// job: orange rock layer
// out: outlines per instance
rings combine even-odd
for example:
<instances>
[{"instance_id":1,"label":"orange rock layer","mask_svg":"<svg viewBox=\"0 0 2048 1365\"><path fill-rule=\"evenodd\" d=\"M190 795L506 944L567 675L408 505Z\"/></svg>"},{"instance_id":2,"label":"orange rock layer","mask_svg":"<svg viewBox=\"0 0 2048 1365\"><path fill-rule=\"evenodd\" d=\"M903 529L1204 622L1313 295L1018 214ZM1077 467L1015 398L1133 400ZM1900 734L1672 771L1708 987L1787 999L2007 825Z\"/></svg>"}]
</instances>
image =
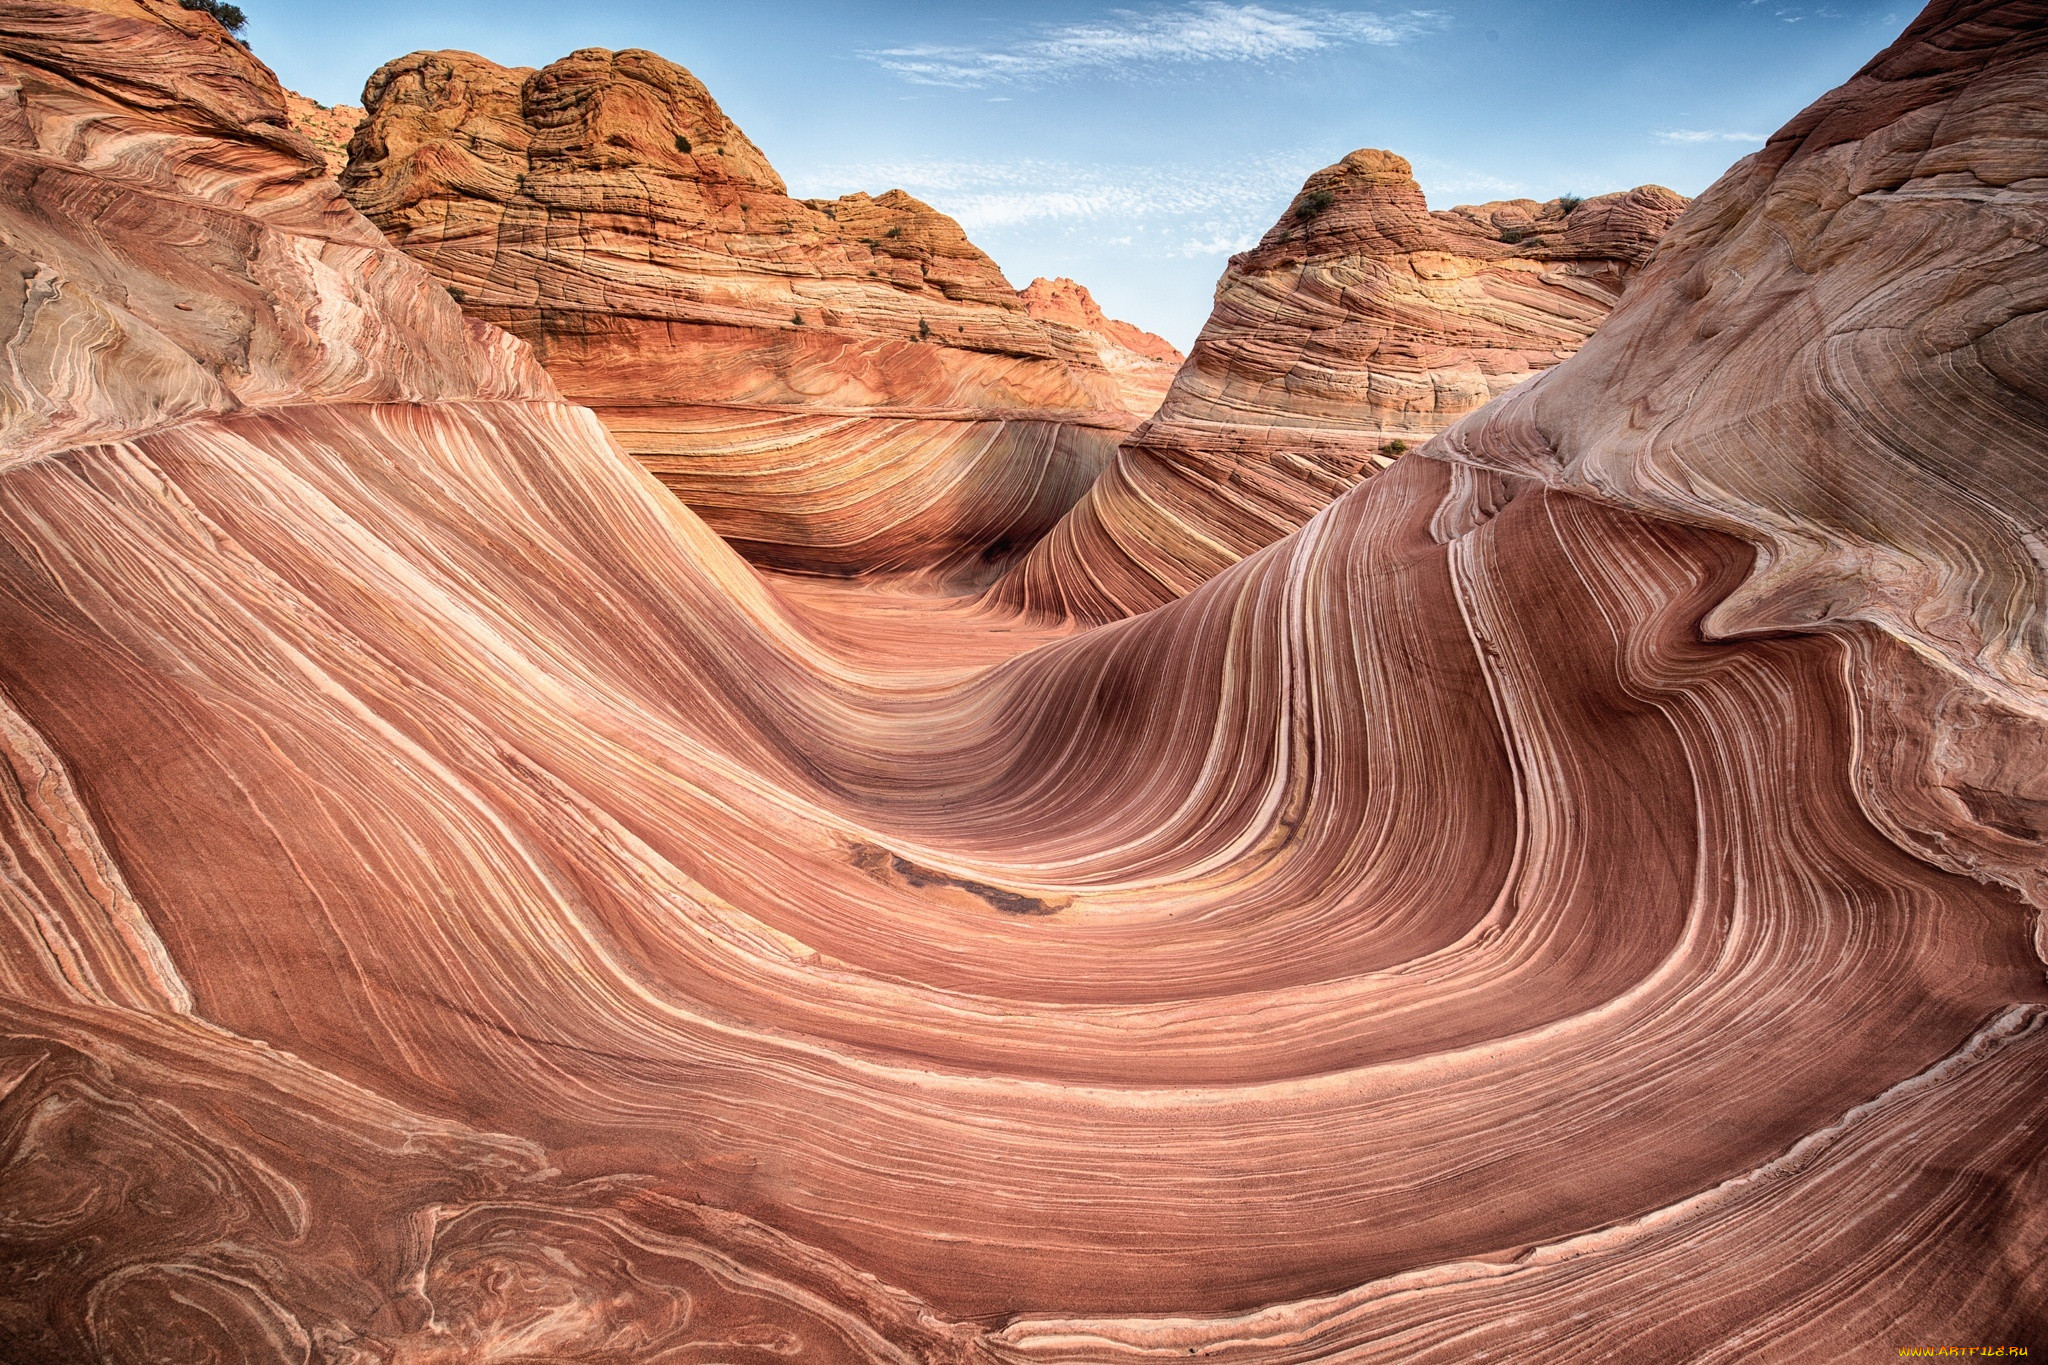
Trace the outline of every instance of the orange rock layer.
<instances>
[{"instance_id":1,"label":"orange rock layer","mask_svg":"<svg viewBox=\"0 0 2048 1365\"><path fill-rule=\"evenodd\" d=\"M1068 278L1048 279L1040 277L1019 293L1032 317L1046 324L1074 329L1096 348L1103 365L1118 381L1124 406L1142 419L1155 413L1185 358L1168 340L1124 322L1106 316L1087 288Z\"/></svg>"},{"instance_id":2,"label":"orange rock layer","mask_svg":"<svg viewBox=\"0 0 2048 1365\"><path fill-rule=\"evenodd\" d=\"M1431 213L1403 158L1365 149L1310 177L1286 214L1255 249L1231 259L1210 319L1156 414L1130 438L1082 502L998 589L998 600L1038 612L1105 620L1150 609L1185 593L1236 560L1298 528L1335 497L1458 419L1573 352L1591 335L1687 201L1655 185L1578 202L1521 200Z\"/></svg>"},{"instance_id":3,"label":"orange rock layer","mask_svg":"<svg viewBox=\"0 0 2048 1365\"><path fill-rule=\"evenodd\" d=\"M1947 2L1702 198L1590 348L1165 607L1093 629L1026 622L848 583L774 587L622 452L599 422L336 198L268 73L208 21L156 0L0 6L0 216L25 292L7 348L0 568L0 1356L17 1359L1050 1361L1852 1360L1940 1342L2035 1343L2048 1328L2048 1027L2039 777L2048 685L2031 642L2045 570L2018 554L2045 473L2037 222L2048 185L2048 6Z\"/></svg>"},{"instance_id":4,"label":"orange rock layer","mask_svg":"<svg viewBox=\"0 0 2048 1365\"><path fill-rule=\"evenodd\" d=\"M342 183L352 202L450 289L470 316L496 323L531 344L566 395L593 408L626 448L751 560L774 567L821 573L923 572L982 581L1045 532L1086 488L1136 419L1094 336L1037 322L997 268L950 219L901 191L801 202L689 72L648 52L586 49L540 70L502 68L465 52L416 53L380 68L366 87L367 118Z\"/></svg>"},{"instance_id":5,"label":"orange rock layer","mask_svg":"<svg viewBox=\"0 0 2048 1365\"><path fill-rule=\"evenodd\" d=\"M286 89L284 93L289 120L292 127L306 136L320 154L329 175L338 177L348 164L348 144L365 115L361 108L346 105L328 106Z\"/></svg>"}]
</instances>

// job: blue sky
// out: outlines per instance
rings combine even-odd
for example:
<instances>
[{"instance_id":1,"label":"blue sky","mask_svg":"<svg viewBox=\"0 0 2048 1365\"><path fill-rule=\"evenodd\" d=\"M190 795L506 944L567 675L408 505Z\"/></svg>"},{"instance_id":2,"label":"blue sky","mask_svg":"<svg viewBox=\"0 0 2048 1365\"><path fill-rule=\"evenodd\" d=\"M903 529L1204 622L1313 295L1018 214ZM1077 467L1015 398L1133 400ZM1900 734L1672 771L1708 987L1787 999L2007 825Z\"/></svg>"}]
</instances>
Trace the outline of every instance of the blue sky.
<instances>
[{"instance_id":1,"label":"blue sky","mask_svg":"<svg viewBox=\"0 0 2048 1365\"><path fill-rule=\"evenodd\" d=\"M902 187L957 217L1018 286L1038 275L1067 275L1086 283L1108 310L1188 346L1203 321L1225 257L1257 240L1309 173L1360 146L1386 147L1409 158L1433 208L1514 196L1590 195L1653 181L1693 195L1816 96L1846 78L1911 20L1913 4L1760 0L1574 3L1438 0L1412 7L1227 0L1007 3L943 0L807 3L802 0L443 0L358 0L348 5L239 0L251 19L245 36L287 85L328 103L357 102L364 79L383 61L419 48L465 48L509 65L542 65L581 46L647 47L694 70L801 197Z\"/></svg>"}]
</instances>

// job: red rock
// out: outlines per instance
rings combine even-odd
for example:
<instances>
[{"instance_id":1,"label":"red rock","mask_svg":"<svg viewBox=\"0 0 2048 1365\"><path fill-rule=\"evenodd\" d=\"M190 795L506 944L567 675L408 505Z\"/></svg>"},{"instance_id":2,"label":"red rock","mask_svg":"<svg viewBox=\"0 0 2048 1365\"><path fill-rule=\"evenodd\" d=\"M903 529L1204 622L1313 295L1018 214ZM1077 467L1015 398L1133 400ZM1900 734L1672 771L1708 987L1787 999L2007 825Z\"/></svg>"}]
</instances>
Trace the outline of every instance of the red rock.
<instances>
[{"instance_id":1,"label":"red rock","mask_svg":"<svg viewBox=\"0 0 2048 1365\"><path fill-rule=\"evenodd\" d=\"M518 341L461 319L433 279L339 202L266 71L204 21L148 0L0 7L0 223L24 290L0 392L0 1140L0 1354L9 1360L798 1358L831 1360L1842 1359L1946 1342L2030 1343L2048 1305L2048 1007L2040 924L2042 672L2028 656L2046 569L2020 558L2047 433L2033 229L2048 172L2048 5L1944 5L1700 200L1590 346L1164 608L1092 629L999 617L854 580L775 589L555 392Z\"/></svg>"},{"instance_id":2,"label":"red rock","mask_svg":"<svg viewBox=\"0 0 2048 1365\"><path fill-rule=\"evenodd\" d=\"M0 90L0 146L6 153L7 252L23 283L9 335L11 401L0 407L0 468L170 422L305 401L412 402L553 390L531 362L497 330L469 325L422 270L391 271L385 241L324 182L319 151L294 129L277 82L208 16L169 5L107 0L99 6L18 6L8 12L12 83ZM84 14L99 42L91 46L65 24Z\"/></svg>"},{"instance_id":3,"label":"red rock","mask_svg":"<svg viewBox=\"0 0 2048 1365\"><path fill-rule=\"evenodd\" d=\"M318 150L331 176L339 176L348 163L348 144L365 115L361 108L346 105L328 106L286 89L284 96L291 126L306 136Z\"/></svg>"},{"instance_id":4,"label":"red rock","mask_svg":"<svg viewBox=\"0 0 2048 1365\"><path fill-rule=\"evenodd\" d=\"M1686 200L1655 185L1568 205L1520 200L1430 213L1405 159L1364 149L1311 176L1283 218L1254 250L1233 258L1218 288L1215 310L1157 413L1131 437L1088 495L997 590L997 600L1037 612L1104 620L1157 607L1305 523L1336 496L1456 420L1575 351L1594 330Z\"/></svg>"},{"instance_id":5,"label":"red rock","mask_svg":"<svg viewBox=\"0 0 2048 1365\"><path fill-rule=\"evenodd\" d=\"M528 341L568 396L593 408L624 446L751 559L773 567L823 573L918 571L978 581L1043 533L1080 495L1134 421L1091 342L1036 323L994 263L948 218L901 191L797 202L763 156L686 70L648 52L586 49L538 71L504 69L467 53L417 53L385 65L365 87L369 116L342 184L355 204L454 292L468 312Z\"/></svg>"},{"instance_id":6,"label":"red rock","mask_svg":"<svg viewBox=\"0 0 2048 1365\"><path fill-rule=\"evenodd\" d=\"M1067 278L1051 279L1040 277L1019 293L1030 315L1041 322L1077 330L1098 352L1102 364L1117 379L1125 406L1140 419L1150 417L1158 407L1185 357L1163 338L1122 321L1108 318L1085 287Z\"/></svg>"}]
</instances>

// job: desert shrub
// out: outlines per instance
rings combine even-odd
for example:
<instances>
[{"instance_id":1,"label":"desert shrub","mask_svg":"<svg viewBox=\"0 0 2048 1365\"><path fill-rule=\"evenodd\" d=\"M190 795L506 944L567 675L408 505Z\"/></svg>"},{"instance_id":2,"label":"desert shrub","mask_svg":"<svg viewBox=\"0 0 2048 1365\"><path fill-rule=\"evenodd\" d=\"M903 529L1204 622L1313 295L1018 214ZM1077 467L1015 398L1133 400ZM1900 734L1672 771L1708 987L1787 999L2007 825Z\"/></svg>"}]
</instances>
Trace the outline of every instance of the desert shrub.
<instances>
[{"instance_id":1,"label":"desert shrub","mask_svg":"<svg viewBox=\"0 0 2048 1365\"><path fill-rule=\"evenodd\" d=\"M675 149L680 152L687 153L693 151L692 142L684 135L679 133L674 136Z\"/></svg>"},{"instance_id":2,"label":"desert shrub","mask_svg":"<svg viewBox=\"0 0 2048 1365\"><path fill-rule=\"evenodd\" d=\"M447 292L458 305L465 303L468 296L466 291L458 286L452 285L445 286Z\"/></svg>"},{"instance_id":3,"label":"desert shrub","mask_svg":"<svg viewBox=\"0 0 2048 1365\"><path fill-rule=\"evenodd\" d=\"M800 310L794 310L792 316L792 323L797 326L804 326L804 319Z\"/></svg>"},{"instance_id":4,"label":"desert shrub","mask_svg":"<svg viewBox=\"0 0 2048 1365\"><path fill-rule=\"evenodd\" d=\"M1395 439L1384 443L1380 448L1380 454L1390 457L1398 457L1406 452L1410 448L1404 440Z\"/></svg>"},{"instance_id":5,"label":"desert shrub","mask_svg":"<svg viewBox=\"0 0 2048 1365\"><path fill-rule=\"evenodd\" d=\"M1524 227L1510 227L1501 230L1498 234L1498 240L1504 243L1512 245L1520 244L1529 240L1532 234L1531 229Z\"/></svg>"},{"instance_id":6,"label":"desert shrub","mask_svg":"<svg viewBox=\"0 0 2048 1365\"><path fill-rule=\"evenodd\" d=\"M886 230L884 235L889 238L899 238L902 234L902 230L900 226L893 226Z\"/></svg>"},{"instance_id":7,"label":"desert shrub","mask_svg":"<svg viewBox=\"0 0 2048 1365\"><path fill-rule=\"evenodd\" d=\"M1297 201L1293 208L1293 216L1304 221L1312 219L1324 212L1333 205L1335 196L1328 190L1317 190L1304 195Z\"/></svg>"},{"instance_id":8,"label":"desert shrub","mask_svg":"<svg viewBox=\"0 0 2048 1365\"><path fill-rule=\"evenodd\" d=\"M183 9L206 13L214 18L231 34L239 34L246 25L247 17L241 8L224 0L179 0Z\"/></svg>"},{"instance_id":9,"label":"desert shrub","mask_svg":"<svg viewBox=\"0 0 2048 1365\"><path fill-rule=\"evenodd\" d=\"M1568 215L1577 209L1584 201L1583 197L1569 194L1560 197L1558 201L1561 210L1564 214Z\"/></svg>"},{"instance_id":10,"label":"desert shrub","mask_svg":"<svg viewBox=\"0 0 2048 1365\"><path fill-rule=\"evenodd\" d=\"M927 320L921 318L919 323L918 338L921 340L927 340L932 335L932 331Z\"/></svg>"}]
</instances>

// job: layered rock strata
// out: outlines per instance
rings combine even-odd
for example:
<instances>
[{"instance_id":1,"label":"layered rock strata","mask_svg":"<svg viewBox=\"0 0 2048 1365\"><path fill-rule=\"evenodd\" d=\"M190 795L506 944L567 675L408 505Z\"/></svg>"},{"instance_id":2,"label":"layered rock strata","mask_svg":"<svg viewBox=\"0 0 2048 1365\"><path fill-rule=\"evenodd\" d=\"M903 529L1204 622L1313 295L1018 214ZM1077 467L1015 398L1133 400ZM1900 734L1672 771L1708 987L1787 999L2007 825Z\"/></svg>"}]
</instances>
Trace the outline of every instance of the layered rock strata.
<instances>
[{"instance_id":1,"label":"layered rock strata","mask_svg":"<svg viewBox=\"0 0 2048 1365\"><path fill-rule=\"evenodd\" d=\"M1100 621L1153 608L1186 592L1236 560L1299 527L1335 497L1458 419L1576 351L1600 323L1687 201L1656 185L1582 201L1511 201L1431 213L1405 159L1364 149L1309 177L1285 215L1254 249L1233 258L1219 285L1214 311L1157 413L1131 437L1085 498L997 591L998 600L1038 612Z\"/></svg>"},{"instance_id":2,"label":"layered rock strata","mask_svg":"<svg viewBox=\"0 0 2048 1365\"><path fill-rule=\"evenodd\" d=\"M1030 316L1051 326L1074 329L1095 349L1103 366L1117 379L1124 407L1140 418L1148 418L1157 410L1185 358L1169 341L1126 322L1107 317L1088 290L1072 279L1039 277L1019 293Z\"/></svg>"},{"instance_id":3,"label":"layered rock strata","mask_svg":"<svg viewBox=\"0 0 2048 1365\"><path fill-rule=\"evenodd\" d=\"M500 67L465 52L416 53L380 68L365 88L368 115L342 183L351 200L458 298L467 312L526 339L568 396L593 408L619 441L748 558L776 568L840 574L918 571L970 581L986 577L1043 534L1086 488L1136 419L1089 336L1036 322L994 263L948 218L903 192L799 201L693 75L649 52L586 49L538 71Z\"/></svg>"},{"instance_id":4,"label":"layered rock strata","mask_svg":"<svg viewBox=\"0 0 2048 1365\"><path fill-rule=\"evenodd\" d=\"M286 89L284 93L290 125L306 136L321 156L329 175L338 177L347 166L348 146L365 113L361 108L345 105L328 106Z\"/></svg>"},{"instance_id":5,"label":"layered rock strata","mask_svg":"<svg viewBox=\"0 0 2048 1365\"><path fill-rule=\"evenodd\" d=\"M8 1360L812 1359L816 1361L1848 1359L1950 1341L2030 1344L2048 1330L2048 990L2041 953L2043 672L2028 637L2046 571L2018 552L2045 473L2037 226L2048 185L2048 6L1946 3L1707 194L1590 349L1165 608L1091 630L916 609L849 583L779 595L525 359L335 199L268 73L205 21L153 0L0 7L0 227L21 253L23 319L8 344L0 535L0 1350Z\"/></svg>"}]
</instances>

